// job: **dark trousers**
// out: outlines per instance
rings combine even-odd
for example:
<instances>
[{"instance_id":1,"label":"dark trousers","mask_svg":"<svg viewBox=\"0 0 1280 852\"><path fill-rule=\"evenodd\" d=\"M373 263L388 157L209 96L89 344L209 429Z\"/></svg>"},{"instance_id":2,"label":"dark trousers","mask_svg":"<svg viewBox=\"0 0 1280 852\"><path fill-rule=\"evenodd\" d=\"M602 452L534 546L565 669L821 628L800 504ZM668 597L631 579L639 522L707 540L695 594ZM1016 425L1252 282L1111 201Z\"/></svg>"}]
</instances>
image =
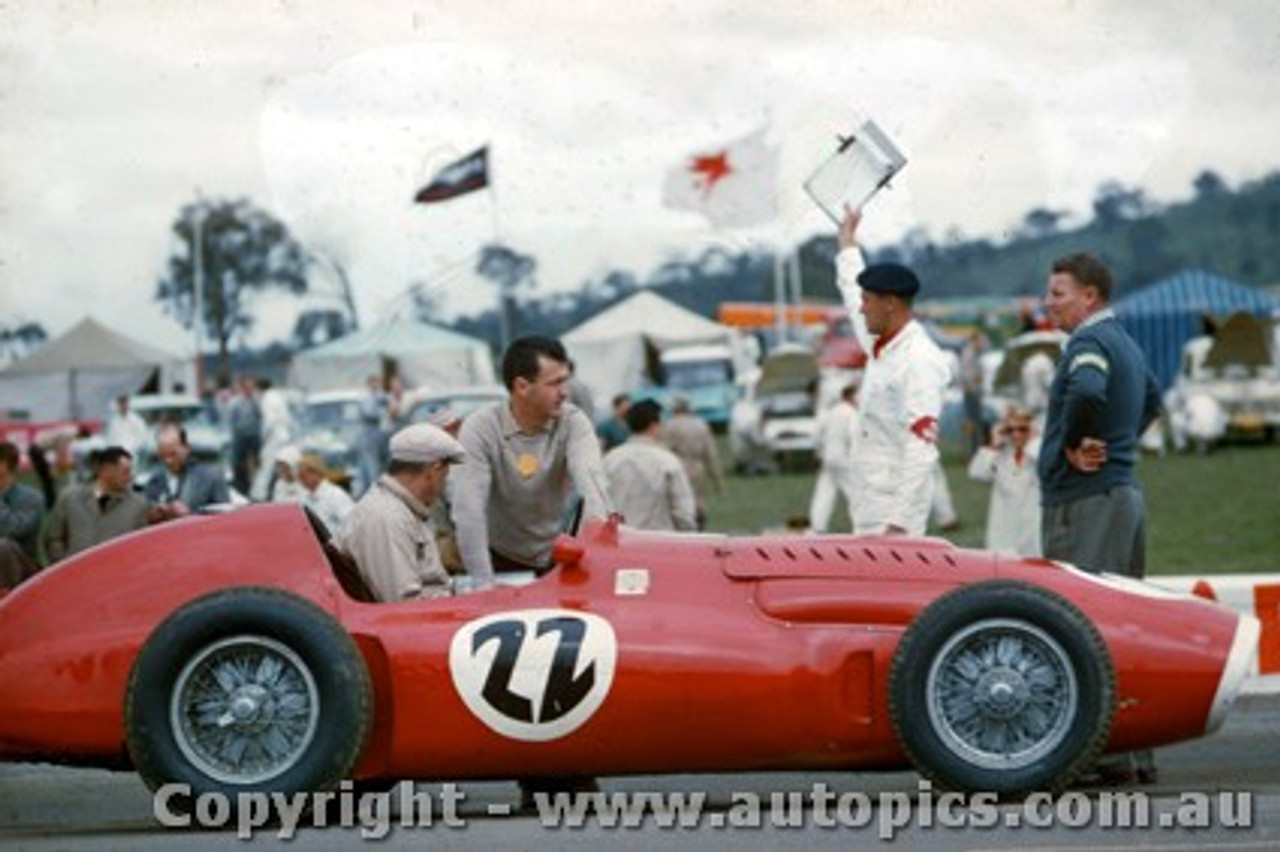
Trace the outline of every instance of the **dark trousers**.
<instances>
[{"instance_id":1,"label":"dark trousers","mask_svg":"<svg viewBox=\"0 0 1280 852\"><path fill-rule=\"evenodd\" d=\"M551 570L552 565L539 566L514 559L490 548L490 556L493 569L495 573L532 572L537 576L543 576Z\"/></svg>"},{"instance_id":2,"label":"dark trousers","mask_svg":"<svg viewBox=\"0 0 1280 852\"><path fill-rule=\"evenodd\" d=\"M1094 573L1106 572L1142 579L1145 575L1145 503L1141 489L1135 485L1118 485L1103 493L1062 504L1044 507L1042 518L1042 538L1045 557L1071 563L1084 570Z\"/></svg>"},{"instance_id":3,"label":"dark trousers","mask_svg":"<svg viewBox=\"0 0 1280 852\"><path fill-rule=\"evenodd\" d=\"M39 565L13 540L6 538L0 538L0 588L12 589L41 570Z\"/></svg>"}]
</instances>

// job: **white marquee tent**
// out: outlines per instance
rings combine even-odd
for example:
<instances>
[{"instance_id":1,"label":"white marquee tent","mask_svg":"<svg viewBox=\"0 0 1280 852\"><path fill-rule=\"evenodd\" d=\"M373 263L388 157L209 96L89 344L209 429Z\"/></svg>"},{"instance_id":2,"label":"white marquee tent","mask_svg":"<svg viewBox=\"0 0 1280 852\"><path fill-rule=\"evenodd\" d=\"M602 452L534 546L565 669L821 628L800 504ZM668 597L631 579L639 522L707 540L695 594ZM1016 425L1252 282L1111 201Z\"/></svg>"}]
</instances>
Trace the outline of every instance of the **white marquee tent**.
<instances>
[{"instance_id":1,"label":"white marquee tent","mask_svg":"<svg viewBox=\"0 0 1280 852\"><path fill-rule=\"evenodd\" d=\"M641 290L589 319L560 337L576 367L576 375L604 406L617 393L630 393L645 383L648 362L654 356L674 346L709 344L731 345L735 338L735 330L704 317L648 290Z\"/></svg>"},{"instance_id":2,"label":"white marquee tent","mask_svg":"<svg viewBox=\"0 0 1280 852\"><path fill-rule=\"evenodd\" d=\"M289 384L312 392L363 387L368 376L382 374L385 362L394 362L396 372L408 387L454 387L493 383L495 374L492 357L487 342L442 327L409 319L393 319L352 333L295 356L290 369Z\"/></svg>"},{"instance_id":3,"label":"white marquee tent","mask_svg":"<svg viewBox=\"0 0 1280 852\"><path fill-rule=\"evenodd\" d=\"M0 371L0 417L23 416L33 421L64 420L101 420L108 416L112 399L121 394L133 394L144 390L169 388L178 382L190 387L195 372L192 360L128 337L108 328L92 318L86 318L59 337L47 343L25 358Z\"/></svg>"}]
</instances>

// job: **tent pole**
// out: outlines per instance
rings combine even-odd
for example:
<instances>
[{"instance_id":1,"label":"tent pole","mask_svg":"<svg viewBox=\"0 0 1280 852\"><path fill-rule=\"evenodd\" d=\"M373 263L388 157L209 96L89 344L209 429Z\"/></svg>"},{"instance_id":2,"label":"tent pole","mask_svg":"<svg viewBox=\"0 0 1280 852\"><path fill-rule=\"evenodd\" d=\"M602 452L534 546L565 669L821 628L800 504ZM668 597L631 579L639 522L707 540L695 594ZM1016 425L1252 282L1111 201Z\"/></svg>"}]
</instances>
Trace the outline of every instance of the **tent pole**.
<instances>
[{"instance_id":1,"label":"tent pole","mask_svg":"<svg viewBox=\"0 0 1280 852\"><path fill-rule=\"evenodd\" d=\"M199 396L203 391L204 380L202 352L202 336L201 331L204 281L203 236L205 214L199 190L197 189L197 206L193 220L193 325L195 360L194 378L196 395Z\"/></svg>"},{"instance_id":2,"label":"tent pole","mask_svg":"<svg viewBox=\"0 0 1280 852\"><path fill-rule=\"evenodd\" d=\"M776 246L773 253L774 261L775 318L777 345L787 341L787 329L786 264L782 256L781 246Z\"/></svg>"}]
</instances>

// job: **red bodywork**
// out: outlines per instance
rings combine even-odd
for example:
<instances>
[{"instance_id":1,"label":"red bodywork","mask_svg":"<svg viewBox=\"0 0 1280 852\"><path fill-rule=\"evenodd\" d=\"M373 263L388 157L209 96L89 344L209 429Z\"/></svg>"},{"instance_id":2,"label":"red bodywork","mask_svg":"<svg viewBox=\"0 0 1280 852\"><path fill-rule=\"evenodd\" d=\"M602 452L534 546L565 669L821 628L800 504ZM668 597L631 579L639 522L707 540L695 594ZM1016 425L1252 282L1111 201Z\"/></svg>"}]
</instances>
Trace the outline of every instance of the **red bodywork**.
<instances>
[{"instance_id":1,"label":"red bodywork","mask_svg":"<svg viewBox=\"0 0 1280 852\"><path fill-rule=\"evenodd\" d=\"M599 774L823 768L889 768L907 765L889 720L886 693L890 663L903 631L923 607L956 586L997 578L1017 579L1053 590L1074 603L1096 624L1111 651L1117 676L1117 708L1109 747L1126 750L1204 735L1237 632L1238 615L1216 604L1089 576L1047 561L1006 559L933 540L838 537L737 537L643 533L601 524L558 546L562 566L533 583L432 600L385 604L358 603L343 591L306 514L294 506L275 505L180 521L115 540L46 571L0 601L0 758L127 767L123 715L126 687L135 655L159 622L186 602L211 591L236 586L270 586L294 592L332 613L357 641L375 685L374 733L355 774L403 778L497 778L536 774ZM450 646L462 626L488 615L549 610L580 612L604 619L616 639L616 668L596 708L569 732L534 739L509 737L484 722L462 698L450 661Z\"/></svg>"}]
</instances>

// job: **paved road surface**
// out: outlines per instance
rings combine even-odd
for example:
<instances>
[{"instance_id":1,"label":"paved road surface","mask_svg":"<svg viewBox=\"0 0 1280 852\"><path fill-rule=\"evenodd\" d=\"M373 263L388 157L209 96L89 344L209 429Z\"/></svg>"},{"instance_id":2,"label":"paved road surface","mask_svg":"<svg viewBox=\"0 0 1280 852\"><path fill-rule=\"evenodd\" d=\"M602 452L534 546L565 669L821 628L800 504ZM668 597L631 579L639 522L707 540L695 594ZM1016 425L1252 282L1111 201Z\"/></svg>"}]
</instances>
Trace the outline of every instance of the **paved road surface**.
<instances>
[{"instance_id":1,"label":"paved road surface","mask_svg":"<svg viewBox=\"0 0 1280 852\"><path fill-rule=\"evenodd\" d=\"M667 819L688 821L687 827L663 827L650 809L639 828L608 827L593 815L582 828L548 827L534 814L517 813L518 793L515 783L484 783L400 785L386 801L386 814L370 799L365 822L352 798L353 827L315 828L306 816L291 843L278 836L279 828L258 828L245 848L352 849L378 838L378 849L649 849L654 848L761 849L866 848L892 836L895 850L1079 849L1102 850L1155 849L1280 850L1280 696L1245 696L1221 732L1211 738L1159 751L1161 778L1154 786L1115 792L1081 789L1058 798L995 806L980 797L960 800L923 786L915 773L849 773L683 776L605 779L604 792L656 793L706 797L700 817L664 811ZM0 848L42 850L221 850L238 843L234 832L167 828L155 821L152 797L135 775L31 765L0 766ZM414 793L432 806L430 827L403 827L399 802ZM446 789L457 807L446 807Z\"/></svg>"}]
</instances>

